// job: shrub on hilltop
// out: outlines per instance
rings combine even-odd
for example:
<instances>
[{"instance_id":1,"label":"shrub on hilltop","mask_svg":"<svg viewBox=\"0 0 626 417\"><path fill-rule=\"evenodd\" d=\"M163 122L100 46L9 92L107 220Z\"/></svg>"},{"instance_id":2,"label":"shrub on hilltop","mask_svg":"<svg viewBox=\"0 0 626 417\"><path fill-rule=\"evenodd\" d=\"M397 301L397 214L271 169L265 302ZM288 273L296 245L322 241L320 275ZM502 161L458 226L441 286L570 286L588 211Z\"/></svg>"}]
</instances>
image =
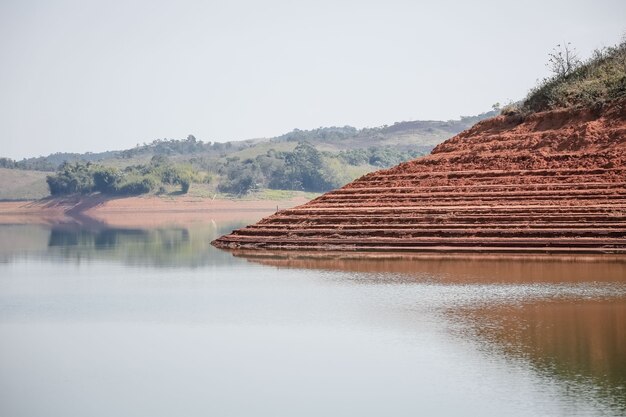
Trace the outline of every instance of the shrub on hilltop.
<instances>
[{"instance_id":1,"label":"shrub on hilltop","mask_svg":"<svg viewBox=\"0 0 626 417\"><path fill-rule=\"evenodd\" d=\"M536 112L561 108L598 105L616 99L626 97L626 39L616 46L596 50L591 58L584 62L579 61L575 52L568 44L557 47L550 55L548 65L553 72L552 76L543 80L541 84L532 90L521 105L519 110L526 114Z\"/></svg>"}]
</instances>

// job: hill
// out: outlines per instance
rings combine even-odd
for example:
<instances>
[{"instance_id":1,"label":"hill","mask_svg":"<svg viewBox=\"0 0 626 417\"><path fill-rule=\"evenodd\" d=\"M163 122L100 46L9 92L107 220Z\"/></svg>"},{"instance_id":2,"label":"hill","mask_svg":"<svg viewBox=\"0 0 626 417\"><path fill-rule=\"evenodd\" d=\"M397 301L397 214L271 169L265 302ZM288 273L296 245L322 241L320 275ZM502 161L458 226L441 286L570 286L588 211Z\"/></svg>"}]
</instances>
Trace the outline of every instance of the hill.
<instances>
[{"instance_id":1,"label":"hill","mask_svg":"<svg viewBox=\"0 0 626 417\"><path fill-rule=\"evenodd\" d=\"M572 74L592 74L581 78L570 74L546 81L550 87L543 86L531 93L525 103L526 111L515 111L483 121L437 146L429 156L365 175L357 180L301 206L282 211L259 222L216 240L213 245L225 248L252 249L308 249L527 252L607 252L626 253L626 100L620 93L626 81L626 71L619 63L623 56L623 44L599 60L593 59ZM543 91L570 91L570 87L579 83L585 86L605 85L592 101L588 96L567 94L568 101L546 103L533 109ZM612 74L610 83L603 85L608 66Z\"/></svg>"},{"instance_id":2,"label":"hill","mask_svg":"<svg viewBox=\"0 0 626 417\"><path fill-rule=\"evenodd\" d=\"M7 170L7 186L0 185L0 196L4 199L36 198L46 194L45 174L18 174L19 170L53 173L62 163L95 164L123 171L136 171L148 166L155 158L166 158L169 163L185 166L184 170L194 170L190 192L198 196L214 196L217 192L239 196L268 188L320 192L338 187L368 172L427 154L439 143L467 128L479 120L493 116L495 111L475 116L446 121L408 121L374 128L330 127L307 130L296 129L286 134L272 138L225 142L201 142L191 135L185 140L161 139L126 150L79 154L73 153L57 153L43 157L31 158L16 161L0 157L0 167L16 170L9 175ZM8 187L9 177L28 175L33 178L33 182L19 189Z\"/></svg>"}]
</instances>

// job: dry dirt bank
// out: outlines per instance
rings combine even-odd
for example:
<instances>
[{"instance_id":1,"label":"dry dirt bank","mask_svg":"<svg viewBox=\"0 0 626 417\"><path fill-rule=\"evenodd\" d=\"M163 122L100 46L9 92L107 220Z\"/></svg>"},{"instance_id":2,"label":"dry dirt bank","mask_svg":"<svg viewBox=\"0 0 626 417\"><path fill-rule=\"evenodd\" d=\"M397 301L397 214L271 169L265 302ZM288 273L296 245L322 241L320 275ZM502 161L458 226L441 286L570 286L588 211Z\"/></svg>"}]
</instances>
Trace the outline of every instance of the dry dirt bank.
<instances>
[{"instance_id":1,"label":"dry dirt bank","mask_svg":"<svg viewBox=\"0 0 626 417\"><path fill-rule=\"evenodd\" d=\"M571 109L537 113L524 118L520 116L500 116L480 122L470 129L437 146L429 156L369 174L337 190L325 194L299 207L284 210L251 226L236 231L215 241L217 247L253 249L397 250L448 252L453 251L520 252L605 252L626 253L626 99L593 109Z\"/></svg>"},{"instance_id":2,"label":"dry dirt bank","mask_svg":"<svg viewBox=\"0 0 626 417\"><path fill-rule=\"evenodd\" d=\"M297 197L286 200L214 200L202 198L179 196L173 198L152 196L146 197L108 198L100 196L88 196L86 197L60 198L21 202L0 202L0 224L56 224L63 223L86 224L99 224L118 227L154 227L167 224L184 224L200 221L226 221L234 218L247 219L255 219L273 214L277 211L307 203L306 197Z\"/></svg>"}]
</instances>

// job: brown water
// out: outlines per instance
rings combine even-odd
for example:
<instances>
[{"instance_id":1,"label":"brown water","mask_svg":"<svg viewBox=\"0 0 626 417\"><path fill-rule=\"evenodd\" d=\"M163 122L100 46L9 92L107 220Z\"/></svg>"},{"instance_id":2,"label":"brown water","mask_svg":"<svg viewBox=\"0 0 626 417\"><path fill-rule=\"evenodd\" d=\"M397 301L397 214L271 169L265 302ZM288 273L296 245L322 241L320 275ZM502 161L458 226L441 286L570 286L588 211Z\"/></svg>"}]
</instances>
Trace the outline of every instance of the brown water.
<instances>
[{"instance_id":1,"label":"brown water","mask_svg":"<svg viewBox=\"0 0 626 417\"><path fill-rule=\"evenodd\" d=\"M210 415L386 415L575 416L626 415L626 260L622 257L467 257L451 255L444 257L366 253L228 253L211 248L210 239L240 224L200 224L158 229L85 229L78 227L0 226L0 416Z\"/></svg>"}]
</instances>

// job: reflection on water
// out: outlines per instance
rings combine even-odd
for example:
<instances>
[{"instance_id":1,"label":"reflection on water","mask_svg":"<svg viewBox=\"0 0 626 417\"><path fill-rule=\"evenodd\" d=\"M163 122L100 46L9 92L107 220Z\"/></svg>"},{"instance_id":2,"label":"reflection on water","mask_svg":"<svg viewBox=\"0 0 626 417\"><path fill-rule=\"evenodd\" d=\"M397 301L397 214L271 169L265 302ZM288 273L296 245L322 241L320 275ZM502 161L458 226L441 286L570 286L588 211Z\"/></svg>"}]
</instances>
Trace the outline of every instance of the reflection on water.
<instances>
[{"instance_id":1,"label":"reflection on water","mask_svg":"<svg viewBox=\"0 0 626 417\"><path fill-rule=\"evenodd\" d=\"M0 226L0 415L80 416L85 415L456 415L552 415L585 416L626 414L626 258L618 256L439 256L404 253L224 252L210 246L211 239L249 222L235 220L230 223L199 223L160 229L84 228L73 226Z\"/></svg>"},{"instance_id":2,"label":"reflection on water","mask_svg":"<svg viewBox=\"0 0 626 417\"><path fill-rule=\"evenodd\" d=\"M465 334L489 342L489 346L497 348L508 355L528 361L540 372L557 376L561 380L568 383L568 388L578 394L577 389L590 387L607 402L626 412L626 297L599 299L575 299L553 300L509 305L505 304L453 310L449 312L451 316L467 324Z\"/></svg>"},{"instance_id":3,"label":"reflection on water","mask_svg":"<svg viewBox=\"0 0 626 417\"><path fill-rule=\"evenodd\" d=\"M233 263L229 256L212 248L210 242L218 236L245 225L245 221L222 223L199 223L186 227L177 226L168 228L148 229L100 228L87 229L73 225L62 225L49 228L29 225L0 226L0 262L5 262L26 257L41 257L55 261L68 261L107 260L121 262L130 265L144 265L168 267L195 267L219 263Z\"/></svg>"},{"instance_id":4,"label":"reflection on water","mask_svg":"<svg viewBox=\"0 0 626 417\"><path fill-rule=\"evenodd\" d=\"M568 384L567 388L579 397L590 390L617 409L626 412L626 256L548 255L515 256L509 255L441 255L401 253L347 253L274 251L270 252L234 250L233 255L260 264L282 268L321 269L365 274L356 276L360 282L415 283L472 286L471 294L465 294L466 298L455 296L445 301L442 310L445 316L459 327L456 333L462 337L470 337L489 344L482 347L497 351L513 358L526 360L541 374L549 374ZM502 283L515 285L512 292L502 288ZM475 293L492 289L490 296L485 297Z\"/></svg>"},{"instance_id":5,"label":"reflection on water","mask_svg":"<svg viewBox=\"0 0 626 417\"><path fill-rule=\"evenodd\" d=\"M405 253L341 252L249 251L233 250L233 255L254 262L284 268L322 269L332 271L339 271L374 274L371 278L382 275L385 280L393 277L407 282L414 281L427 281L450 284L487 283L521 283L596 282L624 282L626 278L626 257L619 255L490 255L458 254L442 255Z\"/></svg>"}]
</instances>

